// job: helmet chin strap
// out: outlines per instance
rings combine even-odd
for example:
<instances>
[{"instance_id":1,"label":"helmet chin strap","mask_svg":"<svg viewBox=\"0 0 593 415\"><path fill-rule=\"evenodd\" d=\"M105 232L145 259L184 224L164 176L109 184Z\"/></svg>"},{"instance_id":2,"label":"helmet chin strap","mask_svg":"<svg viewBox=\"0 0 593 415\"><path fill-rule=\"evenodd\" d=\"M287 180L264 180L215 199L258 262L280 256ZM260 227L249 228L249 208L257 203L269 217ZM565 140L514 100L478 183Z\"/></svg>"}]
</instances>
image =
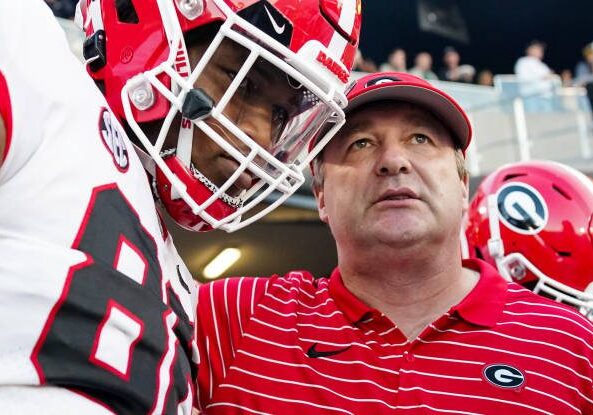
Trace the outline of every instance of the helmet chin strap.
<instances>
[{"instance_id":1,"label":"helmet chin strap","mask_svg":"<svg viewBox=\"0 0 593 415\"><path fill-rule=\"evenodd\" d=\"M191 155L193 140L194 124L188 119L182 116L181 120L177 143L176 154L177 158L186 166L189 168L191 165ZM177 199L181 197L176 188L171 189L171 199Z\"/></svg>"},{"instance_id":2,"label":"helmet chin strap","mask_svg":"<svg viewBox=\"0 0 593 415\"><path fill-rule=\"evenodd\" d=\"M218 186L211 181L210 179L200 172L198 168L193 164L191 159L194 133L194 121L182 116L178 137L177 146L174 150L176 156L185 166L189 168L195 178L196 178L202 183L214 194L218 189ZM241 197L233 197L224 192L221 196L221 200L233 207L237 208L241 206L243 202ZM178 199L182 197L174 186L171 190L171 199Z\"/></svg>"},{"instance_id":3,"label":"helmet chin strap","mask_svg":"<svg viewBox=\"0 0 593 415\"><path fill-rule=\"evenodd\" d=\"M504 245L500 235L500 226L497 203L497 194L492 194L487 197L487 211L489 222L490 238L488 241L488 250L491 257L495 260L498 270L507 281L512 281L512 279L508 272L507 268L503 265L504 255Z\"/></svg>"},{"instance_id":4,"label":"helmet chin strap","mask_svg":"<svg viewBox=\"0 0 593 415\"><path fill-rule=\"evenodd\" d=\"M209 189L210 192L214 193L218 191L218 187L210 180L205 176L191 163L190 166L190 170L193 176L201 182L205 186ZM236 197L232 197L226 193L221 193L220 199L229 205L237 209L243 205L243 200L242 196L244 192L240 196Z\"/></svg>"},{"instance_id":5,"label":"helmet chin strap","mask_svg":"<svg viewBox=\"0 0 593 415\"><path fill-rule=\"evenodd\" d=\"M191 66L187 49L179 22L175 15L175 11L170 4L166 5L160 0L158 0L159 4L159 9L163 19L165 31L171 47L177 48L177 60L175 64L175 69L179 75L186 79L191 75ZM193 136L194 124L182 114L178 136L176 155L181 162L189 168L191 161L191 152L193 140ZM171 90L177 97L183 88L173 79L171 79ZM174 186L171 190L171 196L173 200L182 197Z\"/></svg>"}]
</instances>

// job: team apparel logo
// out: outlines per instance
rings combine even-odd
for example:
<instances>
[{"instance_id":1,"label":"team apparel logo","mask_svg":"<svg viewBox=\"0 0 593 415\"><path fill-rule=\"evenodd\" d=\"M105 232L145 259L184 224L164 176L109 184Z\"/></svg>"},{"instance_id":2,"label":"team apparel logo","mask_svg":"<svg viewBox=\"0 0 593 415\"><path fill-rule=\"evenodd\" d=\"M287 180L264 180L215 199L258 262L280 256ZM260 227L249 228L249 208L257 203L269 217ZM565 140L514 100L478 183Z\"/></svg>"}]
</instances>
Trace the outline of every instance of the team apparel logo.
<instances>
[{"instance_id":1,"label":"team apparel logo","mask_svg":"<svg viewBox=\"0 0 593 415\"><path fill-rule=\"evenodd\" d=\"M259 29L285 46L288 47L292 38L293 28L292 24L273 6L266 0L262 0L240 11L238 15Z\"/></svg>"},{"instance_id":2,"label":"team apparel logo","mask_svg":"<svg viewBox=\"0 0 593 415\"><path fill-rule=\"evenodd\" d=\"M264 5L264 8L269 18L276 33L280 35L283 33L286 27L286 22L281 25L278 24L274 18L270 11L266 5Z\"/></svg>"},{"instance_id":3,"label":"team apparel logo","mask_svg":"<svg viewBox=\"0 0 593 415\"><path fill-rule=\"evenodd\" d=\"M114 162L119 171L126 172L129 165L128 151L124 139L124 135L121 131L118 123L114 121L113 117L110 111L104 108L103 107L99 120L99 129L101 137L106 147L111 154Z\"/></svg>"},{"instance_id":4,"label":"team apparel logo","mask_svg":"<svg viewBox=\"0 0 593 415\"><path fill-rule=\"evenodd\" d=\"M306 353L309 358L316 358L333 356L344 352L350 349L351 347L352 346L348 346L343 348L331 350L327 350L323 351L321 350L317 350L318 343L314 343L314 344L310 346Z\"/></svg>"},{"instance_id":5,"label":"team apparel logo","mask_svg":"<svg viewBox=\"0 0 593 415\"><path fill-rule=\"evenodd\" d=\"M317 61L324 65L324 66L340 79L343 83L347 83L349 78L349 72L340 66L340 64L325 53L320 50L317 56Z\"/></svg>"},{"instance_id":6,"label":"team apparel logo","mask_svg":"<svg viewBox=\"0 0 593 415\"><path fill-rule=\"evenodd\" d=\"M490 365L484 369L484 377L491 383L496 386L504 388L517 388L524 384L525 380L524 374L519 370L511 366L502 364L493 364L495 365Z\"/></svg>"},{"instance_id":7,"label":"team apparel logo","mask_svg":"<svg viewBox=\"0 0 593 415\"><path fill-rule=\"evenodd\" d=\"M369 80L365 86L366 87L367 87L384 84L389 83L398 82L402 80L398 78L393 76L385 76L383 77L374 78L370 80Z\"/></svg>"},{"instance_id":8,"label":"team apparel logo","mask_svg":"<svg viewBox=\"0 0 593 415\"><path fill-rule=\"evenodd\" d=\"M513 182L505 185L499 190L497 198L497 204L500 217L506 226L519 233L526 234L537 234L546 226L548 219L548 210L547 205L544 199L538 191L532 187L523 183Z\"/></svg>"}]
</instances>

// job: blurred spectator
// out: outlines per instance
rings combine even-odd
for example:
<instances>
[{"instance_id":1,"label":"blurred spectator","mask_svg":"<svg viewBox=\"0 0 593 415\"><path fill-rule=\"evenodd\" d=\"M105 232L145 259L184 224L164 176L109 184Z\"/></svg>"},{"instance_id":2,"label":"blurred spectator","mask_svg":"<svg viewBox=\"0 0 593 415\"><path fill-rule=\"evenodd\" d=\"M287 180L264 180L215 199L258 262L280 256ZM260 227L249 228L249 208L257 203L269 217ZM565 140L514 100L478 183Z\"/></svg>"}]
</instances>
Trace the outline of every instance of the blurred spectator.
<instances>
[{"instance_id":1,"label":"blurred spectator","mask_svg":"<svg viewBox=\"0 0 593 415\"><path fill-rule=\"evenodd\" d=\"M586 88L588 97L593 109L593 42L585 46L582 52L583 56L583 60L576 64L575 71L574 86L581 86Z\"/></svg>"},{"instance_id":2,"label":"blurred spectator","mask_svg":"<svg viewBox=\"0 0 593 415\"><path fill-rule=\"evenodd\" d=\"M388 57L388 61L380 65L380 71L386 71L407 72L406 54L405 50L400 48L396 48L390 53Z\"/></svg>"},{"instance_id":3,"label":"blurred spectator","mask_svg":"<svg viewBox=\"0 0 593 415\"><path fill-rule=\"evenodd\" d=\"M475 69L473 66L465 64L460 66L460 56L456 49L449 46L444 49L443 58L444 67L439 71L438 76L441 80L455 82L472 83L475 75Z\"/></svg>"},{"instance_id":4,"label":"blurred spectator","mask_svg":"<svg viewBox=\"0 0 593 415\"><path fill-rule=\"evenodd\" d=\"M543 61L546 46L543 42L536 40L529 43L525 51L525 56L518 59L515 65L515 72L520 81L540 81L544 79L549 79L553 74L552 70Z\"/></svg>"},{"instance_id":5,"label":"blurred spectator","mask_svg":"<svg viewBox=\"0 0 593 415\"><path fill-rule=\"evenodd\" d=\"M353 66L353 71L368 72L368 73L377 72L378 69L376 64L370 59L365 58L359 50L357 50L354 61Z\"/></svg>"},{"instance_id":6,"label":"blurred spectator","mask_svg":"<svg viewBox=\"0 0 593 415\"><path fill-rule=\"evenodd\" d=\"M410 69L409 73L417 76L427 80L439 80L438 76L432 71L432 59L431 55L427 52L421 52L416 55L415 60L415 66Z\"/></svg>"},{"instance_id":7,"label":"blurred spectator","mask_svg":"<svg viewBox=\"0 0 593 415\"><path fill-rule=\"evenodd\" d=\"M569 87L573 86L573 78L572 71L569 69L565 69L560 72L560 77L562 84L563 87Z\"/></svg>"},{"instance_id":8,"label":"blurred spectator","mask_svg":"<svg viewBox=\"0 0 593 415\"><path fill-rule=\"evenodd\" d=\"M53 14L57 17L65 18L67 19L71 19L74 17L76 5L78 0L44 0L49 6L52 10Z\"/></svg>"},{"instance_id":9,"label":"blurred spectator","mask_svg":"<svg viewBox=\"0 0 593 415\"><path fill-rule=\"evenodd\" d=\"M494 85L493 78L494 76L491 70L487 69L484 69L479 72L477 76L476 83L479 85L488 86L492 86Z\"/></svg>"},{"instance_id":10,"label":"blurred spectator","mask_svg":"<svg viewBox=\"0 0 593 415\"><path fill-rule=\"evenodd\" d=\"M360 50L358 49L357 48L355 55L353 63L353 67L352 70L360 71L361 70L360 68L363 64L364 60L363 56Z\"/></svg>"},{"instance_id":11,"label":"blurred spectator","mask_svg":"<svg viewBox=\"0 0 593 415\"><path fill-rule=\"evenodd\" d=\"M574 80L575 84L582 85L593 82L593 42L588 44L584 47L582 52L583 56L583 60L578 62L575 68L575 78Z\"/></svg>"},{"instance_id":12,"label":"blurred spectator","mask_svg":"<svg viewBox=\"0 0 593 415\"><path fill-rule=\"evenodd\" d=\"M525 56L518 59L515 65L515 71L519 84L519 92L525 99L525 105L527 110L533 112L546 111L551 109L551 102L550 100L554 86L553 80L554 76L552 70L543 61L546 44L540 41L534 40L528 44L525 50Z\"/></svg>"}]
</instances>

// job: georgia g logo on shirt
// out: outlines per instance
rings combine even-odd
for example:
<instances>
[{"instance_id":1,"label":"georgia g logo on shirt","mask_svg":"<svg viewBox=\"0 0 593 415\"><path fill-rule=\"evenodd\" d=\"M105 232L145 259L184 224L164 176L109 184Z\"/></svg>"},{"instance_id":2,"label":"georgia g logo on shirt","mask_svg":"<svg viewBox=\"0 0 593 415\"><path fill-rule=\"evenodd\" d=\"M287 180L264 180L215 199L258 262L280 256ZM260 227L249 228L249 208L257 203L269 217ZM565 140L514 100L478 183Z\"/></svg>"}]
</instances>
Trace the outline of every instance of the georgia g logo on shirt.
<instances>
[{"instance_id":1,"label":"georgia g logo on shirt","mask_svg":"<svg viewBox=\"0 0 593 415\"><path fill-rule=\"evenodd\" d=\"M493 385L503 388L514 389L519 387L525 383L525 376L520 370L508 365L502 364L493 364L486 367L483 372L484 378Z\"/></svg>"},{"instance_id":2,"label":"georgia g logo on shirt","mask_svg":"<svg viewBox=\"0 0 593 415\"><path fill-rule=\"evenodd\" d=\"M125 136L119 124L109 110L103 107L99 119L99 132L103 142L107 149L111 154L115 165L119 171L123 172L127 171L129 164L128 152L124 138Z\"/></svg>"}]
</instances>

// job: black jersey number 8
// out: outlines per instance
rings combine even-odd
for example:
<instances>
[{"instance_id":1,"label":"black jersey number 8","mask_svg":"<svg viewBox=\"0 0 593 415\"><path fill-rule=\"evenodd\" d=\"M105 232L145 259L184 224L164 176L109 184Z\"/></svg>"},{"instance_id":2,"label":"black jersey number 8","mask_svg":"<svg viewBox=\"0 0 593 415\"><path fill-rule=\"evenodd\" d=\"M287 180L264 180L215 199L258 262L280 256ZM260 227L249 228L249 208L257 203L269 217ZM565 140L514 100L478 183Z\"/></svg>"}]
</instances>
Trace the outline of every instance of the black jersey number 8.
<instances>
[{"instance_id":1,"label":"black jersey number 8","mask_svg":"<svg viewBox=\"0 0 593 415\"><path fill-rule=\"evenodd\" d=\"M118 414L177 413L177 404L188 398L192 378L191 349L192 327L177 298L170 289L166 290L168 305L163 302L162 277L154 239L142 226L137 214L114 184L95 189L73 247L86 254L87 260L71 268L59 299L54 306L31 356L42 383L68 388L89 398ZM145 265L143 274L139 280L134 280L115 269L123 244L134 251Z\"/></svg>"}]
</instances>

